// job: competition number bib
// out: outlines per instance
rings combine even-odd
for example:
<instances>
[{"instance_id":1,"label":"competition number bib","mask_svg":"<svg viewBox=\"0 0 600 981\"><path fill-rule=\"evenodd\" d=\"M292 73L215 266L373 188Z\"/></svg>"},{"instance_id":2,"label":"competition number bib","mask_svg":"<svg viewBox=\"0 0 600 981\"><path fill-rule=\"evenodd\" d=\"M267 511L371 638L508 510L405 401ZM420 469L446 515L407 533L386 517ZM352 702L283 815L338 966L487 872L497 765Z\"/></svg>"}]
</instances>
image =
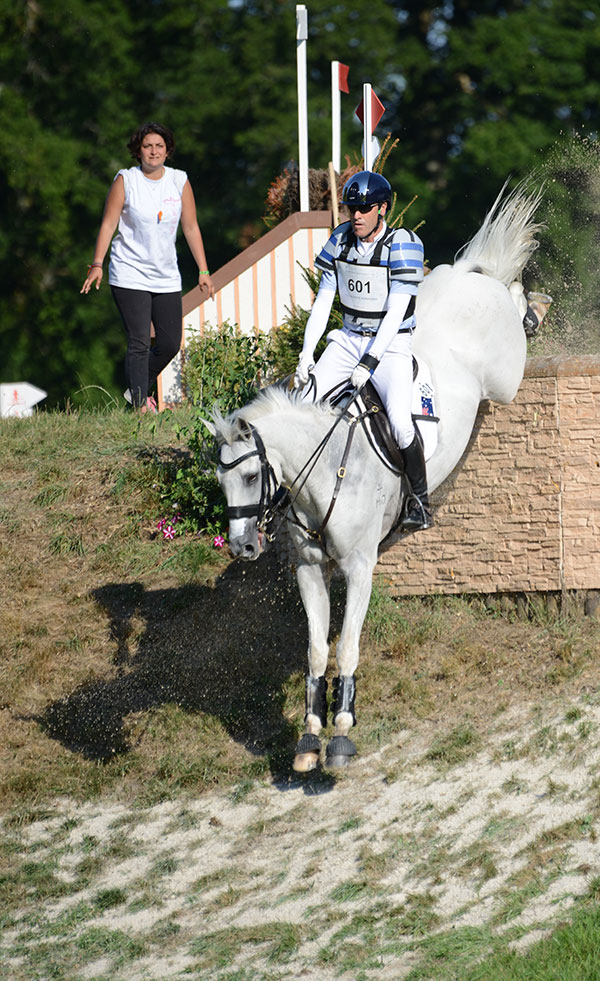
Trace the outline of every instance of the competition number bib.
<instances>
[{"instance_id":1,"label":"competition number bib","mask_svg":"<svg viewBox=\"0 0 600 981\"><path fill-rule=\"evenodd\" d=\"M372 316L382 313L389 293L388 270L387 266L378 266L356 263L351 263L337 260L336 265L338 284L338 290L342 306L350 312L358 314L362 313Z\"/></svg>"}]
</instances>

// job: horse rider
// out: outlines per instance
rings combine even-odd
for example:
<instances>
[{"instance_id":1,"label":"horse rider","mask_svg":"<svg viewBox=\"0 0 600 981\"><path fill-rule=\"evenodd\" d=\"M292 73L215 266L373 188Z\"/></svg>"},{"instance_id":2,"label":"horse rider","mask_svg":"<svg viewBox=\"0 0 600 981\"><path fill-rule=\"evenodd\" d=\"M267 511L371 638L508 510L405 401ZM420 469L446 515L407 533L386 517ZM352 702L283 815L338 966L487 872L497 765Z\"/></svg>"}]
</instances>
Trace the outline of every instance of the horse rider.
<instances>
[{"instance_id":1,"label":"horse rider","mask_svg":"<svg viewBox=\"0 0 600 981\"><path fill-rule=\"evenodd\" d=\"M418 286L424 276L424 251L422 242L414 232L404 228L390 229L384 220L391 208L392 190L388 180L378 173L363 171L352 176L344 186L342 198L352 217L335 229L314 263L323 273L305 330L303 346L294 377L294 388L306 387L303 397L315 400L330 396L349 380L359 392L370 378L383 403L393 434L401 451L411 491L400 526L403 531L411 532L429 528L433 522L429 503L423 446L412 420L413 363L411 338L415 325L415 305ZM314 349L326 329L336 290L339 294L343 317L343 327L329 332L327 347L315 365Z\"/></svg>"}]
</instances>

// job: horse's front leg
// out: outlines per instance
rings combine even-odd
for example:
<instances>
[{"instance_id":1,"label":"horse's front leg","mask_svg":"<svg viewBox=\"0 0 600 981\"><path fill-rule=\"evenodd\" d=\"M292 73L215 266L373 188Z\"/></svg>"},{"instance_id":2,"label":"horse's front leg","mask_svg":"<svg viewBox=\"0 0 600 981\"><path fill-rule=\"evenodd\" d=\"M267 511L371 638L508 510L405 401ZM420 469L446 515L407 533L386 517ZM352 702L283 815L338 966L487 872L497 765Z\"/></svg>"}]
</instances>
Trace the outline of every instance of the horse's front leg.
<instances>
[{"instance_id":1,"label":"horse's front leg","mask_svg":"<svg viewBox=\"0 0 600 981\"><path fill-rule=\"evenodd\" d=\"M325 677L328 658L328 638L330 615L330 572L328 563L300 563L297 569L297 579L308 622L308 673L305 686L305 731L296 747L293 768L298 772L309 772L317 767L321 750L321 743L318 737L321 729L327 722L327 702L326 698L327 684Z\"/></svg>"},{"instance_id":2,"label":"horse's front leg","mask_svg":"<svg viewBox=\"0 0 600 981\"><path fill-rule=\"evenodd\" d=\"M356 684L354 675L358 665L360 637L370 598L375 560L370 560L363 552L355 551L340 565L346 578L347 590L343 624L336 652L338 675L333 682L334 700L332 710L334 722L334 734L327 746L326 756L328 767L344 767L356 753L356 747L348 737L349 730L356 724L355 707Z\"/></svg>"}]
</instances>

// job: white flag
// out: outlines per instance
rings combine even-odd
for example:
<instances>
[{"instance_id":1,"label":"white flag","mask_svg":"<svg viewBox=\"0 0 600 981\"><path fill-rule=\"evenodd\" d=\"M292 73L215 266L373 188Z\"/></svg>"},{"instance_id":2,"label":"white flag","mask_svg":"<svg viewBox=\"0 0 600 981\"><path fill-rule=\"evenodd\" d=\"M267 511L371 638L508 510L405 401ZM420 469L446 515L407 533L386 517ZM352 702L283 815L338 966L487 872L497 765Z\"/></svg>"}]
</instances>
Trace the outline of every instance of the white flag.
<instances>
[{"instance_id":1,"label":"white flag","mask_svg":"<svg viewBox=\"0 0 600 981\"><path fill-rule=\"evenodd\" d=\"M46 392L27 382L0 384L0 417L26 417L33 414L33 406L47 396Z\"/></svg>"}]
</instances>

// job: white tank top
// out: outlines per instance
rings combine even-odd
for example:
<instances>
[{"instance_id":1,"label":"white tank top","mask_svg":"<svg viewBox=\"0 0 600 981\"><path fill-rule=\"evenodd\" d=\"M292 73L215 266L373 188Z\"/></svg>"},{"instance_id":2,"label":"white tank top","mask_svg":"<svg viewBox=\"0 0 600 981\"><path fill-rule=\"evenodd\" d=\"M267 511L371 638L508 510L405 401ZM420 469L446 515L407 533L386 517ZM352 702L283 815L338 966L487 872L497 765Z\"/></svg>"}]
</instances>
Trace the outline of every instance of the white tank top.
<instances>
[{"instance_id":1,"label":"white tank top","mask_svg":"<svg viewBox=\"0 0 600 981\"><path fill-rule=\"evenodd\" d=\"M118 171L123 178L125 197L117 234L112 242L109 267L109 283L116 286L160 293L181 291L181 277L178 269L175 241L182 208L181 196L188 175L183 171L167 167L161 180L152 180L144 176L140 166Z\"/></svg>"}]
</instances>

